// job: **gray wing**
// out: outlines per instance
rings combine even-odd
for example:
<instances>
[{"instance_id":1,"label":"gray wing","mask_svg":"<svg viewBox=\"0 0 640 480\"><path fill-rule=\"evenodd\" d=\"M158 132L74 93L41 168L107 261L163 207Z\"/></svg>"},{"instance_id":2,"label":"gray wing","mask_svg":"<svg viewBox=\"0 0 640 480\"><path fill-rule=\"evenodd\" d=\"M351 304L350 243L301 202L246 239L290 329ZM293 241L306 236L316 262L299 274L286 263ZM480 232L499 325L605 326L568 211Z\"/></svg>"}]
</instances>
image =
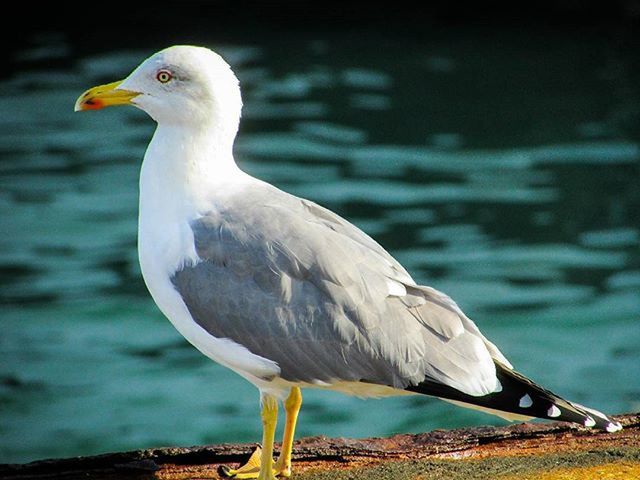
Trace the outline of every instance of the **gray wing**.
<instances>
[{"instance_id":1,"label":"gray wing","mask_svg":"<svg viewBox=\"0 0 640 480\"><path fill-rule=\"evenodd\" d=\"M495 390L495 369L491 355L506 362L494 346L486 341L475 326L449 297L433 289L416 285L404 268L371 238L339 216L311 202L294 197L266 184L260 184L245 195L237 195L221 210L214 210L192 223L197 252L202 261L176 272L172 279L195 321L215 337L228 338L246 347L253 353L276 362L285 380L308 382L362 381L402 388L420 383L427 378L477 396Z\"/></svg>"}]
</instances>

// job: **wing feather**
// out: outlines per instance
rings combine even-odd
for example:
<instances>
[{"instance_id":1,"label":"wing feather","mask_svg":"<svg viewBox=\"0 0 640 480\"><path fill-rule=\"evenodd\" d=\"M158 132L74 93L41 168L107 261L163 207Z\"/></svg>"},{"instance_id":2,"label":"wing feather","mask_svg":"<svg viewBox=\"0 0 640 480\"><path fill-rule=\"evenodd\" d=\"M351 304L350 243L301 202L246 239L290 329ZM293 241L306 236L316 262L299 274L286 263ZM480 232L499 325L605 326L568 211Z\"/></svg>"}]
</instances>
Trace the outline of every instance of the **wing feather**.
<instances>
[{"instance_id":1,"label":"wing feather","mask_svg":"<svg viewBox=\"0 0 640 480\"><path fill-rule=\"evenodd\" d=\"M277 362L285 380L308 382L363 381L400 388L418 384L426 378L458 389L470 395L482 395L495 390L497 381L492 356L502 357L449 297L429 287L418 286L404 268L376 242L356 227L332 212L306 200L301 200L265 184L227 202L223 210L213 210L192 223L197 252L202 262L177 270L172 279L195 321L215 337L228 338L247 347L253 353ZM405 291L395 288L390 292L390 282L402 285Z\"/></svg>"}]
</instances>

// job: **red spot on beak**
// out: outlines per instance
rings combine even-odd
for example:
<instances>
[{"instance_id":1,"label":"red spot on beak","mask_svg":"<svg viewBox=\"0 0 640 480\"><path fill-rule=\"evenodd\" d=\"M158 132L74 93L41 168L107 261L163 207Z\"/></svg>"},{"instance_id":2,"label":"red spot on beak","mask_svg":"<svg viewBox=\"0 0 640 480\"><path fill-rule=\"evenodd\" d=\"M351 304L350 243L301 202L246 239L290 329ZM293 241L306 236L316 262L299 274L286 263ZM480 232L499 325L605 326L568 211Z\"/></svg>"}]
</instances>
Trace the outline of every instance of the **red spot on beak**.
<instances>
[{"instance_id":1,"label":"red spot on beak","mask_svg":"<svg viewBox=\"0 0 640 480\"><path fill-rule=\"evenodd\" d=\"M94 97L83 102L84 109L91 110L96 110L101 109L105 106L103 101Z\"/></svg>"}]
</instances>

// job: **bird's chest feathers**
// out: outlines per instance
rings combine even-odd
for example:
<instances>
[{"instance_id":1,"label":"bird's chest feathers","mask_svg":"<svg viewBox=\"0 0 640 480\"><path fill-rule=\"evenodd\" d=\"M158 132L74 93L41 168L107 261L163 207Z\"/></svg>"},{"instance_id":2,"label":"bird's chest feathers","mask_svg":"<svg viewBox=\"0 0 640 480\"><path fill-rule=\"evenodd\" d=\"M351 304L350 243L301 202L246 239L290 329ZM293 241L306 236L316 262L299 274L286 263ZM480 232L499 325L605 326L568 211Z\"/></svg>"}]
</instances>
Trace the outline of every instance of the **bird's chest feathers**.
<instances>
[{"instance_id":1,"label":"bird's chest feathers","mask_svg":"<svg viewBox=\"0 0 640 480\"><path fill-rule=\"evenodd\" d=\"M141 192L140 201L138 243L140 264L146 281L150 284L150 277L160 278L168 280L174 272L184 266L197 263L198 257L195 249L193 233L189 223L198 216L198 206L192 195L187 194L184 185L178 185L170 181L168 177L163 178L143 169L140 186Z\"/></svg>"},{"instance_id":2,"label":"bird's chest feathers","mask_svg":"<svg viewBox=\"0 0 640 480\"><path fill-rule=\"evenodd\" d=\"M199 261L194 242L194 236L191 226L192 222L224 200L224 196L240 188L251 179L237 168L231 153L231 148L225 149L215 145L216 132L194 133L175 128L159 126L147 150L141 171L140 183L139 253L143 274L149 283L149 275L160 276L168 280L178 270L187 265L193 265Z\"/></svg>"},{"instance_id":3,"label":"bird's chest feathers","mask_svg":"<svg viewBox=\"0 0 640 480\"><path fill-rule=\"evenodd\" d=\"M178 270L187 265L192 265L198 262L198 257L195 249L193 233L186 219L166 218L164 222L152 221L145 221L145 216L141 213L139 235L139 256L143 273L146 277L147 273L154 272L168 279Z\"/></svg>"}]
</instances>

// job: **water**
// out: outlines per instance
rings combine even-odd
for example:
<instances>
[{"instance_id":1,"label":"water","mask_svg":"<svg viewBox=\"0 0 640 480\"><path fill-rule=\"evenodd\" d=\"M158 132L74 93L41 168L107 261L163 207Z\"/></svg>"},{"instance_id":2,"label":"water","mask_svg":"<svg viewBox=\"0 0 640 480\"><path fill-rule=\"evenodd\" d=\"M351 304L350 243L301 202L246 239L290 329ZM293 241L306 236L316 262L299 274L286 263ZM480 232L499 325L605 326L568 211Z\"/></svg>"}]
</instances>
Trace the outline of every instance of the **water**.
<instances>
[{"instance_id":1,"label":"water","mask_svg":"<svg viewBox=\"0 0 640 480\"><path fill-rule=\"evenodd\" d=\"M589 39L577 33L456 31L417 40L375 32L254 38L246 43L222 44L207 36L199 40L224 54L241 78L245 102L244 117L235 152L244 169L293 193L309 197L342 214L375 237L413 273L416 279L451 294L520 370L570 399L613 413L640 409L640 390L640 160L638 66L633 53L601 38ZM0 345L0 463L157 446L259 440L260 430L256 390L239 377L207 360L189 346L155 308L142 282L136 256L137 179L140 160L153 129L152 122L135 109L110 109L97 113L73 114L74 99L87 87L121 78L158 47L100 49L75 43L62 33L36 37L14 57L16 67L0 84L0 274L2 311ZM424 397L364 401L326 392L306 391L298 434L361 437L481 424L503 424L502 420Z\"/></svg>"}]
</instances>

